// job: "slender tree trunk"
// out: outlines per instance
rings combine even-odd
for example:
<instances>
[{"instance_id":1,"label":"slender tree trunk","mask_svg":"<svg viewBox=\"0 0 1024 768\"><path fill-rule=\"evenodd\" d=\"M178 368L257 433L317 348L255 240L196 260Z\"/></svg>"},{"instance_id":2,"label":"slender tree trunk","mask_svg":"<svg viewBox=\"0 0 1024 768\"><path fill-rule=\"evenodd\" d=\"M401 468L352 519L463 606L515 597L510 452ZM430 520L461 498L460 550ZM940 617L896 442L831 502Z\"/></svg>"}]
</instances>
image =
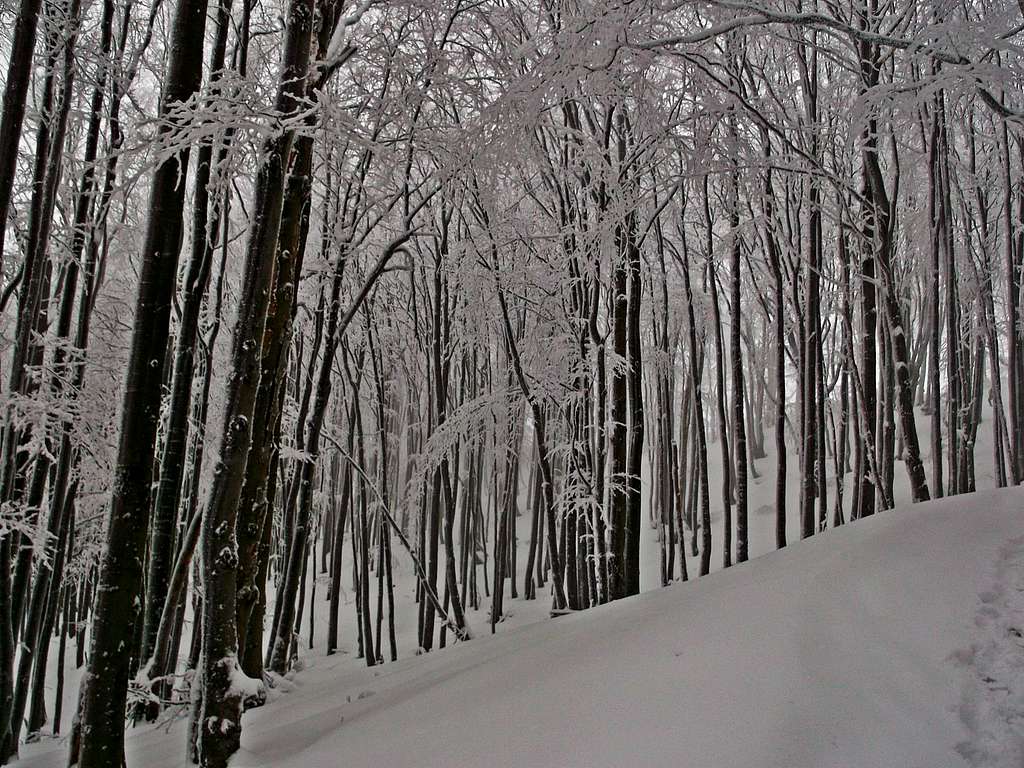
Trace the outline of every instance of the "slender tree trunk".
<instances>
[{"instance_id":1,"label":"slender tree trunk","mask_svg":"<svg viewBox=\"0 0 1024 768\"><path fill-rule=\"evenodd\" d=\"M723 566L727 568L732 565L732 504L733 484L732 461L730 450L730 442L727 429L728 422L726 410L724 344L717 281L717 275L712 254L712 224L707 179L705 175L704 180L704 208L707 239L707 277L711 302L715 344L716 398L718 422L720 429L719 437L722 461L723 544Z\"/></svg>"},{"instance_id":2,"label":"slender tree trunk","mask_svg":"<svg viewBox=\"0 0 1024 768\"><path fill-rule=\"evenodd\" d=\"M785 437L786 411L785 342L784 287L780 253L774 231L774 193L769 170L765 176L765 195L766 241L774 288L774 324L775 342L774 367L776 396L775 431L776 472L775 493L775 530L776 548L787 546L786 513L787 452ZM770 157L770 144L766 130L762 135L766 157Z\"/></svg>"},{"instance_id":3,"label":"slender tree trunk","mask_svg":"<svg viewBox=\"0 0 1024 768\"><path fill-rule=\"evenodd\" d=\"M682 245L682 270L686 300L690 375L694 407L694 427L696 438L694 447L696 459L694 463L699 465L698 471L699 483L691 497L695 499L699 490L701 510L701 553L700 575L707 575L710 571L712 542L709 483L707 465L707 451L705 425L701 390L702 366L698 364L696 322L687 243L684 234Z\"/></svg>"},{"instance_id":4,"label":"slender tree trunk","mask_svg":"<svg viewBox=\"0 0 1024 768\"><path fill-rule=\"evenodd\" d=\"M628 518L624 553L625 595L637 595L640 590L641 481L645 423L643 384L643 368L640 324L641 320L642 280L640 269L641 254L637 241L638 233L635 212L631 212L626 225L629 286L627 346L627 360L629 368L629 411L628 490Z\"/></svg>"},{"instance_id":5,"label":"slender tree trunk","mask_svg":"<svg viewBox=\"0 0 1024 768\"><path fill-rule=\"evenodd\" d=\"M609 469L609 522L610 526L609 577L609 599L618 599L626 595L626 565L625 561L626 533L629 515L627 417L627 374L617 366L611 372L608 437ZM620 245L613 273L612 348L617 359L625 360L627 355L628 315L628 272L624 250ZM619 241L623 238L620 225Z\"/></svg>"},{"instance_id":6,"label":"slender tree trunk","mask_svg":"<svg viewBox=\"0 0 1024 768\"><path fill-rule=\"evenodd\" d=\"M737 176L734 172L731 176L733 186L730 217L731 237L731 306L730 351L732 375L733 427L736 443L735 455L737 483L736 510L737 527L736 544L736 562L745 562L748 558L748 514L747 463L747 439L744 412L744 379L741 340L741 243L738 231L739 223L739 193Z\"/></svg>"}]
</instances>

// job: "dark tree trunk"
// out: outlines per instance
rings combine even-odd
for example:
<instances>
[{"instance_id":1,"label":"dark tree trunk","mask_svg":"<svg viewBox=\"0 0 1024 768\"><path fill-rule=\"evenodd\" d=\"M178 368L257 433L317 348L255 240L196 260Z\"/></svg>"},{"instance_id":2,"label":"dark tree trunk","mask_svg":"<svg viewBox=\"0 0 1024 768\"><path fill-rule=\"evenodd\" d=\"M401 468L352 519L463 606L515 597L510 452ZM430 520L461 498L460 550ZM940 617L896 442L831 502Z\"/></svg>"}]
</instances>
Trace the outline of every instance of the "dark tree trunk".
<instances>
[{"instance_id":1,"label":"dark tree trunk","mask_svg":"<svg viewBox=\"0 0 1024 768\"><path fill-rule=\"evenodd\" d=\"M712 542L709 483L707 467L707 446L701 386L702 374L702 366L698 361L696 324L688 248L684 233L682 245L682 271L686 301L690 375L694 406L695 456L695 469L700 481L691 497L695 499L699 491L701 510L701 553L700 575L707 575L710 571Z\"/></svg>"},{"instance_id":2,"label":"dark tree trunk","mask_svg":"<svg viewBox=\"0 0 1024 768\"><path fill-rule=\"evenodd\" d=\"M130 660L122 649L130 647L141 606L142 567L149 524L151 486L162 379L162 367L151 358L167 348L169 317L180 247L188 152L187 145L180 153L167 156L153 174L121 420L119 445L104 554L101 562L92 633L92 649L81 699L79 764L84 768L101 768L122 763L125 710ZM174 20L161 109L163 115L192 96L199 89L206 18L206 0L179 0ZM162 130L168 134L174 129L169 125Z\"/></svg>"},{"instance_id":3,"label":"dark tree trunk","mask_svg":"<svg viewBox=\"0 0 1024 768\"><path fill-rule=\"evenodd\" d=\"M155 499L150 537L141 659L148 661L156 641L155 636L163 607L173 561L175 530L180 499L195 365L195 350L199 329L199 317L212 270L213 252L218 239L219 211L215 205L209 231L211 199L210 188L215 142L202 144L197 154L195 190L193 203L194 215L191 237L191 254L184 285L183 298L174 359L168 418L160 461L160 476ZM232 0L219 0L217 16L217 30L210 63L211 81L216 81L224 66Z\"/></svg>"},{"instance_id":4,"label":"dark tree trunk","mask_svg":"<svg viewBox=\"0 0 1024 768\"><path fill-rule=\"evenodd\" d=\"M642 279L640 268L641 256L637 240L637 225L635 211L628 218L626 227L627 243L626 253L629 275L627 358L629 369L629 442L627 483L629 492L627 526L624 551L625 595L634 595L640 592L640 570L641 500L641 480L645 425L643 382L643 367L640 325L641 321Z\"/></svg>"},{"instance_id":5,"label":"dark tree trunk","mask_svg":"<svg viewBox=\"0 0 1024 768\"><path fill-rule=\"evenodd\" d=\"M731 263L731 305L732 313L730 333L731 340L730 351L732 375L733 429L735 433L736 447L735 453L737 489L736 502L736 562L745 562L748 558L747 440L744 413L744 379L741 340L741 244L738 230L739 224L739 194L737 177L734 173L731 178L733 185L730 218L730 226L732 230Z\"/></svg>"},{"instance_id":6,"label":"dark tree trunk","mask_svg":"<svg viewBox=\"0 0 1024 768\"><path fill-rule=\"evenodd\" d=\"M2 117L0 121L0 275L3 275L3 254L8 213L14 182L20 139L24 121L27 96L32 74L33 55L42 0L21 0L14 24L14 30L3 98ZM0 697L6 697L5 688L0 691ZM0 709L0 715L6 712Z\"/></svg>"},{"instance_id":7,"label":"dark tree trunk","mask_svg":"<svg viewBox=\"0 0 1024 768\"><path fill-rule=\"evenodd\" d=\"M327 656L332 654L338 649L338 627L342 571L342 558L345 526L352 497L353 476L347 461L341 469L341 496L337 503L337 512L332 549L331 574L331 590L328 625ZM355 421L359 398L353 393L348 419L348 433L346 451L349 456L353 456L355 435Z\"/></svg>"},{"instance_id":8,"label":"dark tree trunk","mask_svg":"<svg viewBox=\"0 0 1024 768\"><path fill-rule=\"evenodd\" d=\"M608 444L609 462L609 521L610 529L609 574L609 597L614 600L626 595L626 565L625 560L626 534L629 516L627 421L628 417L627 374L617 365L610 373ZM625 249L622 245L623 235L620 224L618 235L620 245L613 273L612 300L612 350L618 360L625 360L627 355L628 315L628 272Z\"/></svg>"},{"instance_id":9,"label":"dark tree trunk","mask_svg":"<svg viewBox=\"0 0 1024 768\"><path fill-rule=\"evenodd\" d=\"M732 463L726 411L724 344L716 271L713 256L713 224L711 216L707 175L704 179L704 208L706 232L706 256L707 278L711 300L715 347L716 400L722 463L723 542L723 566L727 568L732 565L732 505L733 483Z\"/></svg>"},{"instance_id":10,"label":"dark tree trunk","mask_svg":"<svg viewBox=\"0 0 1024 768\"><path fill-rule=\"evenodd\" d=\"M243 691L238 680L245 677L238 660L237 594L239 557L237 534L238 505L247 468L262 365L261 357L268 312L274 297L277 254L285 199L288 165L295 139L294 130L287 130L267 141L258 174L237 320L233 340L220 454L204 517L202 544L204 586L203 617L203 643L199 692L202 699L198 732L198 750L203 767L223 768L240 745L242 711L247 696L263 697L261 683ZM313 0L291 0L275 106L282 115L294 115L302 106L311 57L313 18ZM291 629L291 616L284 626Z\"/></svg>"},{"instance_id":11,"label":"dark tree trunk","mask_svg":"<svg viewBox=\"0 0 1024 768\"><path fill-rule=\"evenodd\" d=\"M766 240L770 267L773 278L774 296L774 322L775 342L774 363L775 385L775 442L776 464L775 501L775 530L776 548L787 546L786 496L787 460L785 435L786 413L784 285L780 253L774 230L774 193L769 170L765 176L765 196ZM770 144L766 131L762 134L766 157L770 156Z\"/></svg>"}]
</instances>

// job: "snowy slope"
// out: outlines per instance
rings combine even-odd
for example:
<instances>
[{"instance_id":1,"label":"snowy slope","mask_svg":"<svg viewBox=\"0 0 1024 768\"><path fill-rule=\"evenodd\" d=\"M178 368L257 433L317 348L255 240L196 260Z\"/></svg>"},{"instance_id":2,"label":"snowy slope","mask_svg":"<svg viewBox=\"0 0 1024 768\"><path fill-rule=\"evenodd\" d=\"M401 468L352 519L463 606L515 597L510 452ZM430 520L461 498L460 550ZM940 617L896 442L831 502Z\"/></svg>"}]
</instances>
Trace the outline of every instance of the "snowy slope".
<instances>
[{"instance_id":1,"label":"snowy slope","mask_svg":"<svg viewBox=\"0 0 1024 768\"><path fill-rule=\"evenodd\" d=\"M232 762L239 768L291 768L465 766L625 766L934 768L969 765L1016 766L1024 765L1024 639L1024 491L985 492L901 509L841 528L726 571L583 613L550 620L375 669L356 668L342 657L316 658L272 704L246 715L242 752ZM129 741L129 765L151 768L184 764L181 726L136 731ZM52 743L50 748L24 761L28 766L59 766L63 749Z\"/></svg>"}]
</instances>

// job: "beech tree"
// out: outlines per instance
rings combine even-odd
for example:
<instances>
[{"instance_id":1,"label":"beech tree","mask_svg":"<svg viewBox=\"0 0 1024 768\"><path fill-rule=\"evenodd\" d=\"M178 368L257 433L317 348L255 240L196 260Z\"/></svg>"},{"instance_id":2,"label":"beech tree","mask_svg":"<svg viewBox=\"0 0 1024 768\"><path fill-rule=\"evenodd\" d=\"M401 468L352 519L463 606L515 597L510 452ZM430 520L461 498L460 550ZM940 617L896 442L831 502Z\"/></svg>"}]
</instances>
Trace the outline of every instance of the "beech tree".
<instances>
[{"instance_id":1,"label":"beech tree","mask_svg":"<svg viewBox=\"0 0 1024 768\"><path fill-rule=\"evenodd\" d=\"M180 244L185 190L178 180L188 172L188 149L184 146L164 159L153 173L128 372L124 389L118 456L106 542L98 578L89 665L82 688L79 737L72 743L72 762L87 768L123 761L124 711L128 687L129 657L123 650L131 646L135 623L141 616L142 569L150 514L150 492L162 382L161 361L152 356L166 347ZM196 93L200 84L206 17L206 2L182 0L175 9L173 40L160 112L165 119L161 133L172 140L176 125L181 125L180 108Z\"/></svg>"}]
</instances>

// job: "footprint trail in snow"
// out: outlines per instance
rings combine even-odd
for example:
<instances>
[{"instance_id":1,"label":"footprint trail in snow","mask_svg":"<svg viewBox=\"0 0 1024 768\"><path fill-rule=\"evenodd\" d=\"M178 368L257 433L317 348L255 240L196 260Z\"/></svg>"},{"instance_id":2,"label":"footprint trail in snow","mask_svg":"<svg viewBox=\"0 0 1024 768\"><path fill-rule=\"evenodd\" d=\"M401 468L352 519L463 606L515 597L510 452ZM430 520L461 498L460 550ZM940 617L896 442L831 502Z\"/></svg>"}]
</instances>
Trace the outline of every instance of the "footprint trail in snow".
<instances>
[{"instance_id":1,"label":"footprint trail in snow","mask_svg":"<svg viewBox=\"0 0 1024 768\"><path fill-rule=\"evenodd\" d=\"M972 765L981 768L1020 768L1024 763L1024 537L1009 541L1001 550L995 569L995 579L991 588L979 594L979 605L975 615L978 638L972 646L955 654L954 660L963 667L964 680L959 708L960 717L970 736L957 745L958 752Z\"/></svg>"}]
</instances>

